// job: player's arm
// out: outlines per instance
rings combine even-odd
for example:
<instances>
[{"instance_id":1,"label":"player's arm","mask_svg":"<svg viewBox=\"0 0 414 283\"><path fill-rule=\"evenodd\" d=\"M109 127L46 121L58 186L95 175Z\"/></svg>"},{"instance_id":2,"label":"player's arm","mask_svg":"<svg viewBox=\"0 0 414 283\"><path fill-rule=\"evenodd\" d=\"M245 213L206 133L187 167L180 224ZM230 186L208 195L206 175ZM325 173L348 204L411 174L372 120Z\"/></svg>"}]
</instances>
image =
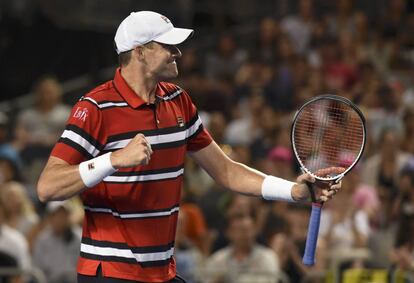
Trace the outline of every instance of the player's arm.
<instances>
[{"instance_id":1,"label":"player's arm","mask_svg":"<svg viewBox=\"0 0 414 283\"><path fill-rule=\"evenodd\" d=\"M248 195L261 196L271 199L279 199L286 200L303 201L309 199L309 194L306 181L313 182L315 181L313 177L307 174L299 176L296 183L291 182L281 179L267 176L263 173L238 162L231 160L220 148L214 141L210 145L198 151L189 154L216 182L222 186L237 192ZM323 190L321 200L325 201L332 197L334 191Z\"/></svg>"},{"instance_id":2,"label":"player's arm","mask_svg":"<svg viewBox=\"0 0 414 283\"><path fill-rule=\"evenodd\" d=\"M79 165L70 165L65 161L51 155L39 179L37 187L38 197L42 202L52 200L63 200L79 193L86 189L79 172Z\"/></svg>"},{"instance_id":3,"label":"player's arm","mask_svg":"<svg viewBox=\"0 0 414 283\"><path fill-rule=\"evenodd\" d=\"M71 165L62 159L52 156L49 159L39 179L37 188L38 196L41 201L62 200L67 199L85 190L94 186L108 176L120 168L129 167L148 164L152 153L151 146L142 134L138 134L129 142L127 146L112 153L108 153L82 163L78 165Z\"/></svg>"}]
</instances>

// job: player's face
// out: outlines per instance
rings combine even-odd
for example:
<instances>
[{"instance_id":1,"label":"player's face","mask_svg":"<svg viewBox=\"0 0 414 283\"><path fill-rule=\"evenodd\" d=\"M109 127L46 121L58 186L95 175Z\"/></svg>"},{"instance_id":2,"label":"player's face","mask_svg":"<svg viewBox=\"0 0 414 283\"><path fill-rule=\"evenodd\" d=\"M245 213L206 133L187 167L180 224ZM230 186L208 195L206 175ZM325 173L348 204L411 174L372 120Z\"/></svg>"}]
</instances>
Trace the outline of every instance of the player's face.
<instances>
[{"instance_id":1,"label":"player's face","mask_svg":"<svg viewBox=\"0 0 414 283\"><path fill-rule=\"evenodd\" d=\"M175 78L178 74L178 70L177 66L176 59L181 57L181 52L176 46L172 45L168 45L155 42L152 42L145 51L146 53L145 59L147 67L147 72L152 76L158 79L164 79Z\"/></svg>"}]
</instances>

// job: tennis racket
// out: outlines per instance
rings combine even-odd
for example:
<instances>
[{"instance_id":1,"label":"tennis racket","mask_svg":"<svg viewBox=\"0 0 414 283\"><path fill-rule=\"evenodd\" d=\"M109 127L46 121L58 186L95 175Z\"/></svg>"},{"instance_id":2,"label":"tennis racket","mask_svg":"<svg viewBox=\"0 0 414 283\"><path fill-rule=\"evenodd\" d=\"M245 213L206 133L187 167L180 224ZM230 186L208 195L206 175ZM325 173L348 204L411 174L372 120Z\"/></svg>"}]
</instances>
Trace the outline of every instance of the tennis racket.
<instances>
[{"instance_id":1,"label":"tennis racket","mask_svg":"<svg viewBox=\"0 0 414 283\"><path fill-rule=\"evenodd\" d=\"M297 112L294 117L291 134L291 140L294 153L300 166L303 171L313 176L317 182L323 182L327 185L339 182L355 165L361 157L365 146L366 138L365 119L361 111L350 101L346 98L334 95L322 95L314 98L304 104ZM319 228L321 212L323 202L317 199L311 185L309 185L312 202L312 208L303 260L303 264L310 266L315 264L315 253Z\"/></svg>"}]
</instances>

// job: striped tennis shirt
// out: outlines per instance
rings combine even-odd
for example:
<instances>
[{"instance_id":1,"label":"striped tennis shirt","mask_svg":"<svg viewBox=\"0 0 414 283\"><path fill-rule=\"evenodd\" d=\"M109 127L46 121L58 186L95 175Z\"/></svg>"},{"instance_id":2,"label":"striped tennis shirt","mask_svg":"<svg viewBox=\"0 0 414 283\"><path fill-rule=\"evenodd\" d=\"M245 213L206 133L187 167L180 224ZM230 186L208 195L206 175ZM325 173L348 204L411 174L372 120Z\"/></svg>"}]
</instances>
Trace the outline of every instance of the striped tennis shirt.
<instances>
[{"instance_id":1,"label":"striped tennis shirt","mask_svg":"<svg viewBox=\"0 0 414 283\"><path fill-rule=\"evenodd\" d=\"M149 165L122 169L107 177L99 184L81 194L85 211L82 239L77 269L78 273L86 275L95 275L100 264L104 276L146 282L166 282L175 276L174 243L181 188L183 179L185 155L187 151L197 151L209 145L212 139L203 126L196 109L187 93L182 89L174 84L162 82L156 86L156 104L147 104L128 86L118 69L113 80L99 86L80 99L73 108L64 132L51 154L73 165L111 151L125 147L132 138L139 133L143 133L152 146L153 152Z\"/></svg>"}]
</instances>

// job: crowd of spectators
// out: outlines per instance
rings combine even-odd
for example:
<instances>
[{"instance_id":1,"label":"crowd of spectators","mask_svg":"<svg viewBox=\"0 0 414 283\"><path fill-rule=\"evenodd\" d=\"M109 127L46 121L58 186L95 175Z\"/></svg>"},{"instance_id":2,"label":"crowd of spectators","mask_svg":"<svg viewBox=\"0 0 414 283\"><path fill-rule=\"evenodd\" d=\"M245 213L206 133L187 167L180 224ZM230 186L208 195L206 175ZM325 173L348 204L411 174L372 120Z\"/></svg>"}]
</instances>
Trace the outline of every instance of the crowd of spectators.
<instances>
[{"instance_id":1,"label":"crowd of spectators","mask_svg":"<svg viewBox=\"0 0 414 283\"><path fill-rule=\"evenodd\" d=\"M354 9L352 0L336 0L336 10L316 15L313 0L300 0L297 11L281 18L267 16L260 21L253 36L223 32L209 50L198 50L190 45L183 48L183 56L179 62L180 76L174 81L188 91L198 108L204 124L216 141L231 158L270 174L293 180L299 172L290 148L290 124L294 110L313 96L329 93L344 96L357 104L366 116L368 139L365 154L354 170L344 179L341 193L323 209L316 267L305 267L301 262L310 210L309 206L268 201L233 194L220 187L190 159L186 162L183 189L176 243L177 271L191 283L236 283L277 282L286 278L293 282L299 282L313 271L362 267L414 273L414 13L407 13L405 0L388 1L385 15L373 23L364 12ZM47 75L33 82L34 105L17 113L0 113L0 266L33 267L43 270L49 282L75 282L76 259L79 253L82 206L77 198L61 203L41 204L36 197L36 181L51 149L63 130L71 106L62 104L63 91L59 82L54 76ZM16 275L11 282L26 282L28 278Z\"/></svg>"}]
</instances>

